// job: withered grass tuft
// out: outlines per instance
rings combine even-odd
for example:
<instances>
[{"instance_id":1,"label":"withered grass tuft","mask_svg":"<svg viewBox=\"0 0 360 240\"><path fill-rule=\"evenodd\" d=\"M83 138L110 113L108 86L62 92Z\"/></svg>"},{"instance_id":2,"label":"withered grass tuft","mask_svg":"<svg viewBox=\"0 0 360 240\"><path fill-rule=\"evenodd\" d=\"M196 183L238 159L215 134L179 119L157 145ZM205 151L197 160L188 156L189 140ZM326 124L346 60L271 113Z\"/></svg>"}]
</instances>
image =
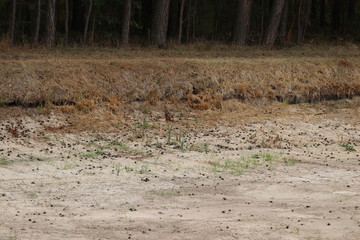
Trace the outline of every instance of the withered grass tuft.
<instances>
[{"instance_id":1,"label":"withered grass tuft","mask_svg":"<svg viewBox=\"0 0 360 240\"><path fill-rule=\"evenodd\" d=\"M114 112L121 110L123 105L139 102L148 102L152 106L161 105L161 101L167 100L174 103L183 103L194 109L203 110L224 110L225 102L232 100L243 102L264 101L275 101L291 104L350 98L360 94L360 61L354 54L355 50L351 47L347 48L325 47L321 50L315 48L292 50L271 51L260 48L240 48L221 45L217 45L209 49L202 49L198 44L186 47L172 46L167 50L143 49L139 48L125 49L96 49L92 51L85 49L57 49L53 51L42 49L19 49L3 50L0 56L3 60L0 72L2 79L0 83L0 99L4 105L11 104L24 106L61 105L64 112L70 113L76 111L88 113L96 110Z\"/></svg>"}]
</instances>

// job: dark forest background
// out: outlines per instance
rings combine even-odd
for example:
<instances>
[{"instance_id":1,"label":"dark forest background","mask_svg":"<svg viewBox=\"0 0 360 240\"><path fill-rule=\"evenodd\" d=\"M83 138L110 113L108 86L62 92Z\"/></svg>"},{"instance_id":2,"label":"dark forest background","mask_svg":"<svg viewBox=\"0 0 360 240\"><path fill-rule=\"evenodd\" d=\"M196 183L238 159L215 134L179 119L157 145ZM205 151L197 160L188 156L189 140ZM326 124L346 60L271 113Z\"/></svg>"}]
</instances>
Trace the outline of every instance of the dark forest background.
<instances>
[{"instance_id":1,"label":"dark forest background","mask_svg":"<svg viewBox=\"0 0 360 240\"><path fill-rule=\"evenodd\" d=\"M10 46L34 44L34 45L61 46L92 45L116 47L132 44L165 46L169 43L183 44L202 41L230 43L240 45L264 45L269 47L300 44L305 42L340 41L344 40L356 42L360 41L360 0L188 0L0 0L0 36L3 42L8 42Z\"/></svg>"}]
</instances>

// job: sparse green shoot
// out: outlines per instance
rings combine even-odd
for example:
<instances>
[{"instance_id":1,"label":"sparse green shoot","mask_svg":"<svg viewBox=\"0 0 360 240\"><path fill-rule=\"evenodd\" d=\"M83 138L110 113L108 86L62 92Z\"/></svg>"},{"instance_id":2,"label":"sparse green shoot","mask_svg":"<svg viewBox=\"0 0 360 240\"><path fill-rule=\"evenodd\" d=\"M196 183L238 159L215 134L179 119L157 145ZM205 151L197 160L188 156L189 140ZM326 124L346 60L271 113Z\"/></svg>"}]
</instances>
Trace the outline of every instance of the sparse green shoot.
<instances>
[{"instance_id":1,"label":"sparse green shoot","mask_svg":"<svg viewBox=\"0 0 360 240\"><path fill-rule=\"evenodd\" d=\"M81 157L86 158L92 158L96 157L95 153L85 153L87 154L82 154Z\"/></svg>"},{"instance_id":2,"label":"sparse green shoot","mask_svg":"<svg viewBox=\"0 0 360 240\"><path fill-rule=\"evenodd\" d=\"M283 158L283 159L286 164L293 165L297 163L299 161L293 158Z\"/></svg>"},{"instance_id":3,"label":"sparse green shoot","mask_svg":"<svg viewBox=\"0 0 360 240\"><path fill-rule=\"evenodd\" d=\"M5 101L1 99L0 100L0 107L5 107L6 105L6 101Z\"/></svg>"},{"instance_id":4,"label":"sparse green shoot","mask_svg":"<svg viewBox=\"0 0 360 240\"><path fill-rule=\"evenodd\" d=\"M344 147L346 151L356 151L356 149L352 146L348 144L341 144L340 146Z\"/></svg>"},{"instance_id":5,"label":"sparse green shoot","mask_svg":"<svg viewBox=\"0 0 360 240\"><path fill-rule=\"evenodd\" d=\"M4 157L0 158L0 166L6 166L11 164L11 161L8 159Z\"/></svg>"},{"instance_id":6,"label":"sparse green shoot","mask_svg":"<svg viewBox=\"0 0 360 240\"><path fill-rule=\"evenodd\" d=\"M272 163L275 157L272 154L268 153L262 153L260 152L247 157L241 157L237 159L227 159L223 162L218 161L214 161L210 162L210 165L212 165L215 171L220 172L225 172L229 173L233 175L239 175L243 174L245 170L249 169L253 169L264 164L268 167L268 165Z\"/></svg>"},{"instance_id":7,"label":"sparse green shoot","mask_svg":"<svg viewBox=\"0 0 360 240\"><path fill-rule=\"evenodd\" d=\"M131 167L125 166L124 168L126 172L132 172L135 170Z\"/></svg>"},{"instance_id":8,"label":"sparse green shoot","mask_svg":"<svg viewBox=\"0 0 360 240\"><path fill-rule=\"evenodd\" d=\"M171 125L168 126L167 135L167 144L171 145L172 141L171 143L171 136L173 128L173 126Z\"/></svg>"},{"instance_id":9,"label":"sparse green shoot","mask_svg":"<svg viewBox=\"0 0 360 240\"><path fill-rule=\"evenodd\" d=\"M272 162L274 160L274 156L272 154L268 153L260 153L262 152L251 155L251 158L254 159L263 159L268 162Z\"/></svg>"},{"instance_id":10,"label":"sparse green shoot","mask_svg":"<svg viewBox=\"0 0 360 240\"><path fill-rule=\"evenodd\" d=\"M119 150L124 151L129 151L130 148L124 143L123 142L115 141L113 143L111 143L119 148Z\"/></svg>"},{"instance_id":11,"label":"sparse green shoot","mask_svg":"<svg viewBox=\"0 0 360 240\"><path fill-rule=\"evenodd\" d=\"M37 193L34 192L30 192L29 194L28 192L28 196L29 198L33 198L33 199L38 197Z\"/></svg>"},{"instance_id":12,"label":"sparse green shoot","mask_svg":"<svg viewBox=\"0 0 360 240\"><path fill-rule=\"evenodd\" d=\"M150 171L147 165L145 165L141 166L141 168L139 169L139 173L141 174L145 174L150 172Z\"/></svg>"},{"instance_id":13,"label":"sparse green shoot","mask_svg":"<svg viewBox=\"0 0 360 240\"><path fill-rule=\"evenodd\" d=\"M63 170L67 170L72 169L76 166L74 163L69 162L65 162L64 167L63 165Z\"/></svg>"},{"instance_id":14,"label":"sparse green shoot","mask_svg":"<svg viewBox=\"0 0 360 240\"><path fill-rule=\"evenodd\" d=\"M169 189L161 189L152 191L150 192L154 195L160 196L165 198L169 198L175 196L179 196L181 192L177 189L173 188Z\"/></svg>"},{"instance_id":15,"label":"sparse green shoot","mask_svg":"<svg viewBox=\"0 0 360 240\"><path fill-rule=\"evenodd\" d=\"M121 164L117 164L115 168L116 172L116 175L119 176L121 169L122 165Z\"/></svg>"},{"instance_id":16,"label":"sparse green shoot","mask_svg":"<svg viewBox=\"0 0 360 240\"><path fill-rule=\"evenodd\" d=\"M106 153L107 152L100 150L95 151L95 154L98 155L105 155Z\"/></svg>"},{"instance_id":17,"label":"sparse green shoot","mask_svg":"<svg viewBox=\"0 0 360 240\"><path fill-rule=\"evenodd\" d=\"M201 153L206 152L206 153L210 151L209 146L209 144L207 143L203 143L205 144L197 144L193 145L190 147L190 151L194 151L199 152Z\"/></svg>"},{"instance_id":18,"label":"sparse green shoot","mask_svg":"<svg viewBox=\"0 0 360 240\"><path fill-rule=\"evenodd\" d=\"M179 146L181 151L184 152L185 150L185 140L184 136L180 136L178 142Z\"/></svg>"}]
</instances>

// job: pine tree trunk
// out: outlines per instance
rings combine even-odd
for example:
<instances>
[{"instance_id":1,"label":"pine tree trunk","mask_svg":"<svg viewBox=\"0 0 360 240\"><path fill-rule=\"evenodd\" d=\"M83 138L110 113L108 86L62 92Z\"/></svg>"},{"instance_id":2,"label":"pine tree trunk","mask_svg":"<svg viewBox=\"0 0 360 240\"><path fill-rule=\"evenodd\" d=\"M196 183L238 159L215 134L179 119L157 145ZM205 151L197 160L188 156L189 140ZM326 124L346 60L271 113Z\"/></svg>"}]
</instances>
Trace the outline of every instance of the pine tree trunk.
<instances>
[{"instance_id":1,"label":"pine tree trunk","mask_svg":"<svg viewBox=\"0 0 360 240\"><path fill-rule=\"evenodd\" d=\"M323 28L325 27L325 4L326 4L325 0L320 0L320 27Z\"/></svg>"},{"instance_id":2,"label":"pine tree trunk","mask_svg":"<svg viewBox=\"0 0 360 240\"><path fill-rule=\"evenodd\" d=\"M188 2L187 17L186 16L187 21L185 22L187 22L186 31L186 43L189 43L190 39L190 25L191 27L190 23L191 17L192 8L192 4L193 0L189 0Z\"/></svg>"},{"instance_id":3,"label":"pine tree trunk","mask_svg":"<svg viewBox=\"0 0 360 240\"><path fill-rule=\"evenodd\" d=\"M349 0L347 11L348 13L348 17L350 21L354 20L354 19L356 15L356 9L357 11L356 4L356 0Z\"/></svg>"},{"instance_id":4,"label":"pine tree trunk","mask_svg":"<svg viewBox=\"0 0 360 240\"><path fill-rule=\"evenodd\" d=\"M41 0L38 0L37 8L37 12L36 23L34 35L34 43L37 44L38 44L39 40L40 25L41 21Z\"/></svg>"},{"instance_id":5,"label":"pine tree trunk","mask_svg":"<svg viewBox=\"0 0 360 240\"><path fill-rule=\"evenodd\" d=\"M178 44L181 44L182 36L183 20L183 16L184 6L185 0L179 0L181 1L180 6L179 22L179 26L178 33L179 31L178 38Z\"/></svg>"},{"instance_id":6,"label":"pine tree trunk","mask_svg":"<svg viewBox=\"0 0 360 240\"><path fill-rule=\"evenodd\" d=\"M87 41L87 37L88 29L90 18L91 12L92 10L93 0L89 0L89 4L88 13L86 19L84 31L83 40L83 45L86 45Z\"/></svg>"},{"instance_id":7,"label":"pine tree trunk","mask_svg":"<svg viewBox=\"0 0 360 240\"><path fill-rule=\"evenodd\" d=\"M341 1L340 6L340 33L343 34L344 34L346 28L347 16L346 7L346 3L348 3L348 1Z\"/></svg>"},{"instance_id":8,"label":"pine tree trunk","mask_svg":"<svg viewBox=\"0 0 360 240\"><path fill-rule=\"evenodd\" d=\"M286 37L287 33L288 24L289 10L289 3L290 2L286 1L282 15L280 23L280 37L284 39Z\"/></svg>"},{"instance_id":9,"label":"pine tree trunk","mask_svg":"<svg viewBox=\"0 0 360 240\"><path fill-rule=\"evenodd\" d=\"M129 32L130 26L131 12L131 8L132 0L125 0L125 3L123 11L122 31L122 37L121 35L122 40L122 44L123 46L127 46L129 42Z\"/></svg>"},{"instance_id":10,"label":"pine tree trunk","mask_svg":"<svg viewBox=\"0 0 360 240\"><path fill-rule=\"evenodd\" d=\"M15 0L13 0L12 5L12 12L10 28L9 35L9 42L10 46L13 46L14 44L15 29L16 21L16 9L17 1Z\"/></svg>"},{"instance_id":11,"label":"pine tree trunk","mask_svg":"<svg viewBox=\"0 0 360 240\"><path fill-rule=\"evenodd\" d=\"M18 0L17 3L17 18L15 22L17 23L15 26L15 34L16 36L16 32L20 37L21 42L24 42L25 38L24 40L24 21L26 21L26 19L24 19L24 0ZM16 37L14 38L15 42L16 42Z\"/></svg>"},{"instance_id":12,"label":"pine tree trunk","mask_svg":"<svg viewBox=\"0 0 360 240\"><path fill-rule=\"evenodd\" d=\"M194 0L194 8L192 22L192 39L195 39L196 37L196 22L197 6L197 0Z\"/></svg>"},{"instance_id":13,"label":"pine tree trunk","mask_svg":"<svg viewBox=\"0 0 360 240\"><path fill-rule=\"evenodd\" d=\"M220 27L219 27L221 6L221 1L216 1L216 2L215 6L214 4L215 10L213 25L213 34L212 39L213 41L218 39L218 37L220 34Z\"/></svg>"},{"instance_id":14,"label":"pine tree trunk","mask_svg":"<svg viewBox=\"0 0 360 240\"><path fill-rule=\"evenodd\" d=\"M264 0L261 0L261 30L260 28L261 35L261 39L265 38L264 37L264 14L265 16L264 7Z\"/></svg>"},{"instance_id":15,"label":"pine tree trunk","mask_svg":"<svg viewBox=\"0 0 360 240\"><path fill-rule=\"evenodd\" d=\"M79 33L83 31L84 27L84 14L85 10L82 4L81 5L81 0L72 0L72 24L71 29L74 30Z\"/></svg>"},{"instance_id":16,"label":"pine tree trunk","mask_svg":"<svg viewBox=\"0 0 360 240\"><path fill-rule=\"evenodd\" d=\"M66 14L65 19L65 46L69 45L68 44L69 30L69 0L65 0L65 16Z\"/></svg>"},{"instance_id":17,"label":"pine tree trunk","mask_svg":"<svg viewBox=\"0 0 360 240\"><path fill-rule=\"evenodd\" d=\"M170 2L169 19L168 32L168 36L171 38L175 38L178 36L179 16L179 11L180 1L182 0L171 0Z\"/></svg>"},{"instance_id":18,"label":"pine tree trunk","mask_svg":"<svg viewBox=\"0 0 360 240\"><path fill-rule=\"evenodd\" d=\"M348 22L346 31L351 32L353 31L354 20L356 19L356 9L357 11L356 4L356 0L350 0L348 6Z\"/></svg>"},{"instance_id":19,"label":"pine tree trunk","mask_svg":"<svg viewBox=\"0 0 360 240\"><path fill-rule=\"evenodd\" d=\"M166 39L168 26L169 12L170 0L156 0L155 2L155 6L154 13L152 19L151 34L151 44L156 45L163 45L166 43Z\"/></svg>"},{"instance_id":20,"label":"pine tree trunk","mask_svg":"<svg viewBox=\"0 0 360 240\"><path fill-rule=\"evenodd\" d=\"M150 35L151 21L153 9L153 3L152 5L153 0L141 0L141 21L143 32L143 33L147 38L148 42L150 42Z\"/></svg>"},{"instance_id":21,"label":"pine tree trunk","mask_svg":"<svg viewBox=\"0 0 360 240\"><path fill-rule=\"evenodd\" d=\"M92 23L91 36L91 40L90 38L91 45L94 43L95 39L95 30L96 18L97 17L93 16Z\"/></svg>"},{"instance_id":22,"label":"pine tree trunk","mask_svg":"<svg viewBox=\"0 0 360 240\"><path fill-rule=\"evenodd\" d=\"M339 32L340 28L340 19L341 1L337 0L334 0L332 6L332 27L334 32Z\"/></svg>"},{"instance_id":23,"label":"pine tree trunk","mask_svg":"<svg viewBox=\"0 0 360 240\"><path fill-rule=\"evenodd\" d=\"M306 31L310 16L311 10L311 0L301 0L300 3L298 18L298 42L299 44L303 43L305 36Z\"/></svg>"},{"instance_id":24,"label":"pine tree trunk","mask_svg":"<svg viewBox=\"0 0 360 240\"><path fill-rule=\"evenodd\" d=\"M46 43L48 47L53 47L55 46L56 36L56 0L49 0L48 3L47 22L47 28Z\"/></svg>"},{"instance_id":25,"label":"pine tree trunk","mask_svg":"<svg viewBox=\"0 0 360 240\"><path fill-rule=\"evenodd\" d=\"M303 15L302 17L303 0L300 0L299 2L299 6L298 10L297 19L298 26L297 27L298 32L297 35L297 40L298 44L301 43L302 29L302 19Z\"/></svg>"},{"instance_id":26,"label":"pine tree trunk","mask_svg":"<svg viewBox=\"0 0 360 240\"><path fill-rule=\"evenodd\" d=\"M250 26L251 9L252 5L252 0L238 0L237 3L238 4L237 9L234 34L234 39L235 43L242 46L246 45L246 43Z\"/></svg>"},{"instance_id":27,"label":"pine tree trunk","mask_svg":"<svg viewBox=\"0 0 360 240\"><path fill-rule=\"evenodd\" d=\"M266 31L263 43L263 45L267 46L271 48L274 46L276 39L277 39L279 26L283 10L285 4L285 0L275 0L273 4L272 10L271 12L270 21Z\"/></svg>"}]
</instances>

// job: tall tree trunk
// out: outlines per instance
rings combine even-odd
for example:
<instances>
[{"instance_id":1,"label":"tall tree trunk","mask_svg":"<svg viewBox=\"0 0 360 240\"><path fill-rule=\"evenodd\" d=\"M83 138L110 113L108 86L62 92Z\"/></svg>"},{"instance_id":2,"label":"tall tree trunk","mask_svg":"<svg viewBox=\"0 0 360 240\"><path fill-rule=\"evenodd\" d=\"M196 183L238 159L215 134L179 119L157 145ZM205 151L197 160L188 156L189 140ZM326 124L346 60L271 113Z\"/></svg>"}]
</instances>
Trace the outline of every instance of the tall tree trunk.
<instances>
[{"instance_id":1,"label":"tall tree trunk","mask_svg":"<svg viewBox=\"0 0 360 240\"><path fill-rule=\"evenodd\" d=\"M348 23L346 31L351 32L352 32L354 23L354 21L356 18L356 9L357 11L356 4L356 0L350 0L348 6Z\"/></svg>"},{"instance_id":2,"label":"tall tree trunk","mask_svg":"<svg viewBox=\"0 0 360 240\"><path fill-rule=\"evenodd\" d=\"M214 12L215 10L213 25L213 35L212 40L217 40L219 35L220 35L220 28L219 24L220 20L221 3L223 3L220 1L216 1L216 4L214 4Z\"/></svg>"},{"instance_id":3,"label":"tall tree trunk","mask_svg":"<svg viewBox=\"0 0 360 240\"><path fill-rule=\"evenodd\" d=\"M264 37L264 14L265 16L264 8L264 0L261 0L261 30L260 28L261 34L261 39L265 38Z\"/></svg>"},{"instance_id":4,"label":"tall tree trunk","mask_svg":"<svg viewBox=\"0 0 360 240\"><path fill-rule=\"evenodd\" d=\"M314 23L318 20L319 10L320 4L320 0L312 0L311 3L311 10L309 18L314 21Z\"/></svg>"},{"instance_id":5,"label":"tall tree trunk","mask_svg":"<svg viewBox=\"0 0 360 240\"><path fill-rule=\"evenodd\" d=\"M15 28L16 22L16 10L17 0L13 0L12 3L12 13L10 26L9 35L9 42L10 46L14 45Z\"/></svg>"},{"instance_id":6,"label":"tall tree trunk","mask_svg":"<svg viewBox=\"0 0 360 240\"><path fill-rule=\"evenodd\" d=\"M347 16L346 5L348 2L348 0L346 1L341 1L340 6L340 33L343 34L344 34L346 28Z\"/></svg>"},{"instance_id":7,"label":"tall tree trunk","mask_svg":"<svg viewBox=\"0 0 360 240\"><path fill-rule=\"evenodd\" d=\"M66 14L65 19L65 46L69 45L68 44L69 30L69 0L65 0L65 16Z\"/></svg>"},{"instance_id":8,"label":"tall tree trunk","mask_svg":"<svg viewBox=\"0 0 360 240\"><path fill-rule=\"evenodd\" d=\"M180 6L179 21L179 26L178 33L179 31L178 38L178 44L181 44L182 36L183 20L183 16L184 6L185 0L180 0Z\"/></svg>"},{"instance_id":9,"label":"tall tree trunk","mask_svg":"<svg viewBox=\"0 0 360 240\"><path fill-rule=\"evenodd\" d=\"M263 45L267 46L271 48L274 46L277 36L281 17L285 3L285 0L275 0L273 4L272 10L271 12L270 21L266 31L263 43Z\"/></svg>"},{"instance_id":10,"label":"tall tree trunk","mask_svg":"<svg viewBox=\"0 0 360 240\"><path fill-rule=\"evenodd\" d=\"M347 12L348 12L348 17L350 21L352 21L356 15L356 9L357 11L356 5L356 1L358 0L349 0Z\"/></svg>"},{"instance_id":11,"label":"tall tree trunk","mask_svg":"<svg viewBox=\"0 0 360 240\"><path fill-rule=\"evenodd\" d=\"M17 14L15 22L16 23L15 28L15 32L19 35L21 40L23 40L23 10L24 0L17 0L16 9Z\"/></svg>"},{"instance_id":12,"label":"tall tree trunk","mask_svg":"<svg viewBox=\"0 0 360 240\"><path fill-rule=\"evenodd\" d=\"M72 0L72 24L71 29L74 30L79 33L83 31L84 27L84 14L85 10L82 4L81 5L81 0Z\"/></svg>"},{"instance_id":13,"label":"tall tree trunk","mask_svg":"<svg viewBox=\"0 0 360 240\"><path fill-rule=\"evenodd\" d=\"M92 23L91 36L90 42L92 46L93 42L94 43L95 34L95 30L96 18L94 13L93 16L94 14L92 21L93 19Z\"/></svg>"},{"instance_id":14,"label":"tall tree trunk","mask_svg":"<svg viewBox=\"0 0 360 240\"><path fill-rule=\"evenodd\" d=\"M191 27L190 23L191 17L192 8L192 4L193 0L189 0L188 2L187 17L186 16L187 21L185 22L187 22L186 31L186 43L189 43L190 37L190 25Z\"/></svg>"},{"instance_id":15,"label":"tall tree trunk","mask_svg":"<svg viewBox=\"0 0 360 240\"><path fill-rule=\"evenodd\" d=\"M166 39L168 24L169 12L170 0L156 0L155 3L155 7L153 16L152 20L151 35L151 44L156 45L164 45L166 41Z\"/></svg>"},{"instance_id":16,"label":"tall tree trunk","mask_svg":"<svg viewBox=\"0 0 360 240\"><path fill-rule=\"evenodd\" d=\"M235 43L242 46L246 45L246 43L250 26L251 9L253 0L238 0L237 3L238 4L237 9L235 25L234 34L234 39Z\"/></svg>"},{"instance_id":17,"label":"tall tree trunk","mask_svg":"<svg viewBox=\"0 0 360 240\"><path fill-rule=\"evenodd\" d=\"M332 6L332 25L333 31L338 32L340 29L340 19L341 5L341 1L337 0L334 0Z\"/></svg>"},{"instance_id":18,"label":"tall tree trunk","mask_svg":"<svg viewBox=\"0 0 360 240\"><path fill-rule=\"evenodd\" d=\"M34 43L37 44L38 44L39 40L40 25L41 21L41 0L38 0L37 7L37 12L36 23L34 37Z\"/></svg>"},{"instance_id":19,"label":"tall tree trunk","mask_svg":"<svg viewBox=\"0 0 360 240\"><path fill-rule=\"evenodd\" d=\"M303 43L305 36L306 31L309 20L310 15L311 11L311 0L300 0L300 3L298 17L298 42L299 44Z\"/></svg>"},{"instance_id":20,"label":"tall tree trunk","mask_svg":"<svg viewBox=\"0 0 360 240\"><path fill-rule=\"evenodd\" d=\"M47 28L46 43L48 47L53 47L55 46L56 36L56 0L48 0L48 4L47 21Z\"/></svg>"},{"instance_id":21,"label":"tall tree trunk","mask_svg":"<svg viewBox=\"0 0 360 240\"><path fill-rule=\"evenodd\" d=\"M129 41L129 32L130 26L131 12L131 8L132 0L125 0L125 3L123 11L122 31L122 35L121 37L122 41L122 45L127 46Z\"/></svg>"},{"instance_id":22,"label":"tall tree trunk","mask_svg":"<svg viewBox=\"0 0 360 240\"><path fill-rule=\"evenodd\" d=\"M284 39L286 37L287 33L288 22L289 12L289 3L290 2L286 1L282 15L280 23L280 37Z\"/></svg>"},{"instance_id":23,"label":"tall tree trunk","mask_svg":"<svg viewBox=\"0 0 360 240\"><path fill-rule=\"evenodd\" d=\"M325 10L326 12L325 7L326 1L324 0L320 0L320 27L323 29L325 26Z\"/></svg>"},{"instance_id":24,"label":"tall tree trunk","mask_svg":"<svg viewBox=\"0 0 360 240\"><path fill-rule=\"evenodd\" d=\"M195 39L196 37L196 22L197 6L197 0L194 0L194 8L192 22L192 39Z\"/></svg>"},{"instance_id":25,"label":"tall tree trunk","mask_svg":"<svg viewBox=\"0 0 360 240\"><path fill-rule=\"evenodd\" d=\"M93 0L89 0L89 6L87 15L85 25L83 37L83 45L86 45L87 41L88 29L90 18L91 12L92 10Z\"/></svg>"},{"instance_id":26,"label":"tall tree trunk","mask_svg":"<svg viewBox=\"0 0 360 240\"><path fill-rule=\"evenodd\" d=\"M299 3L297 18L297 24L298 22L297 31L298 29L297 34L297 41L299 45L301 43L302 31L302 26L303 28L302 24L303 18L302 20L303 4L304 6L303 0L300 0Z\"/></svg>"},{"instance_id":27,"label":"tall tree trunk","mask_svg":"<svg viewBox=\"0 0 360 240\"><path fill-rule=\"evenodd\" d=\"M182 0L171 0L170 3L169 17L168 32L168 36L171 38L175 38L178 36L179 16L179 11L180 1Z\"/></svg>"},{"instance_id":28,"label":"tall tree trunk","mask_svg":"<svg viewBox=\"0 0 360 240\"><path fill-rule=\"evenodd\" d=\"M153 0L142 0L141 3L141 15L142 19L141 22L143 30L143 34L146 36L148 41L150 42L150 34L149 34L151 26L151 21L153 9L153 3L152 5Z\"/></svg>"}]
</instances>

